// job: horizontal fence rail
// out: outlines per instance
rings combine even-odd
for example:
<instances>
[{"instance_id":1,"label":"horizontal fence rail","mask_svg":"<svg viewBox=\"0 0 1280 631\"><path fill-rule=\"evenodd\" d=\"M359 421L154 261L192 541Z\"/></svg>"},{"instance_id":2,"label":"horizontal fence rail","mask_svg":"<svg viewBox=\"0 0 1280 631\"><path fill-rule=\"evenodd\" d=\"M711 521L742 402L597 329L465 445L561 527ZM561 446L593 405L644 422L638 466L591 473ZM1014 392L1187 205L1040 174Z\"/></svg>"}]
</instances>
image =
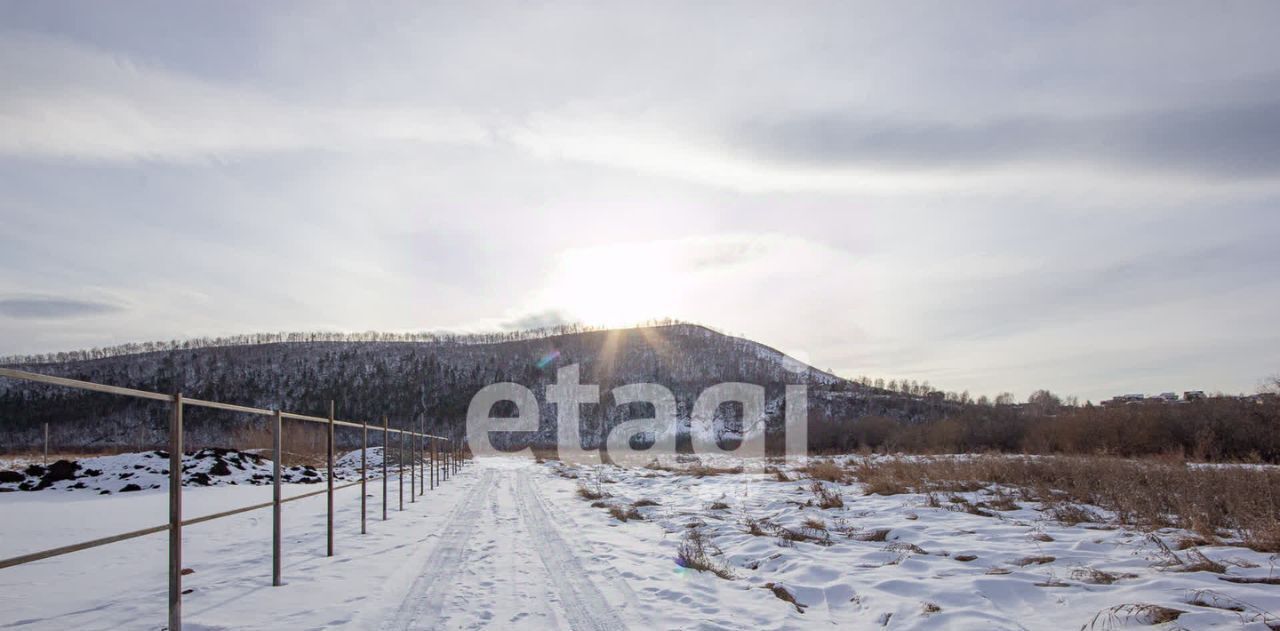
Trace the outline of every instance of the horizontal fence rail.
<instances>
[{"instance_id":1,"label":"horizontal fence rail","mask_svg":"<svg viewBox=\"0 0 1280 631\"><path fill-rule=\"evenodd\" d=\"M329 401L329 417L323 417L185 397L180 393L172 395L0 367L0 377L168 403L172 406L169 436L169 523L0 560L0 569L21 565L166 531L169 535L169 631L181 631L182 561L181 528L269 507L273 507L273 586L282 585L282 504L323 494L327 495L326 556L334 556L334 491L359 485L361 489L361 534L367 534L367 459L369 423L335 419L335 402ZM207 408L272 418L273 450L273 500L184 520L182 514L183 409L188 406ZM382 463L382 519L387 520L388 460L394 452L399 480L399 509L404 510L404 464L409 463L411 503L425 491L428 471L432 490L461 467L462 448L448 438L423 432L391 427L385 415L381 424L383 454ZM281 491L282 423L284 419L327 424L326 459L327 477L325 489L284 497ZM349 427L361 430L361 480L334 485L335 427ZM397 446L393 448L389 439L392 434L397 435ZM439 442L447 442L451 445L445 449Z\"/></svg>"}]
</instances>

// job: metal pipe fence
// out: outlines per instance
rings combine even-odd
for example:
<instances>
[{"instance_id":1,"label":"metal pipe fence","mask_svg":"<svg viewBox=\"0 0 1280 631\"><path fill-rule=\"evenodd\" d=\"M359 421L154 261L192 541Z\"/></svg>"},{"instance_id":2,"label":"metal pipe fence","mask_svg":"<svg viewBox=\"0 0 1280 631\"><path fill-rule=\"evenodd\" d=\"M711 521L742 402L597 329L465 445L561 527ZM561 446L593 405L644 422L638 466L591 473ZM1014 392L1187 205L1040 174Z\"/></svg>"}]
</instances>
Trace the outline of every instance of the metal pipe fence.
<instances>
[{"instance_id":1,"label":"metal pipe fence","mask_svg":"<svg viewBox=\"0 0 1280 631\"><path fill-rule=\"evenodd\" d=\"M0 560L0 569L12 567L166 531L169 535L168 576L168 630L181 631L182 579L182 527L269 507L273 507L272 585L282 586L282 504L326 493L326 557L335 555L334 531L335 491L357 485L361 486L361 534L367 534L368 423L335 419L335 401L330 401L328 417L322 417L184 397L180 392L171 395L0 367L0 377L169 403L171 407L169 434L169 523ZM207 408L272 418L272 500L184 520L182 503L183 411L188 406ZM382 520L388 520L388 460L392 454L390 435L397 434L396 461L399 478L399 509L404 509L404 468L406 457L410 456L410 499L425 492L421 479L425 467L431 467L431 489L448 479L451 468L456 472L458 445L446 437L391 427L385 415L382 419ZM283 497L281 472L283 423L285 419L325 424L327 428L326 453L327 484L325 489L288 497ZM361 430L361 457L360 480L334 486L335 427L349 427ZM45 424L45 458L47 462L48 428ZM406 437L411 454L406 455ZM449 444L442 450L439 441ZM416 474L420 483L414 484Z\"/></svg>"}]
</instances>

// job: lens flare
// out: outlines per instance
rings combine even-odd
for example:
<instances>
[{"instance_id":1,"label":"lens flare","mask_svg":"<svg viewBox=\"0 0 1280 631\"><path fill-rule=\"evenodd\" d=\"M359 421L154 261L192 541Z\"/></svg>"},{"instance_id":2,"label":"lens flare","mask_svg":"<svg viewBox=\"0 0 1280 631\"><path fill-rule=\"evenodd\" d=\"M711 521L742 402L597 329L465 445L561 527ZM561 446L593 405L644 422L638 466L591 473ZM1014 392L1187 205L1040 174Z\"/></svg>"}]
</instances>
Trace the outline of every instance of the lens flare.
<instances>
[{"instance_id":1,"label":"lens flare","mask_svg":"<svg viewBox=\"0 0 1280 631\"><path fill-rule=\"evenodd\" d=\"M560 357L560 350L554 350L544 356L536 362L536 366L540 369L544 369Z\"/></svg>"}]
</instances>

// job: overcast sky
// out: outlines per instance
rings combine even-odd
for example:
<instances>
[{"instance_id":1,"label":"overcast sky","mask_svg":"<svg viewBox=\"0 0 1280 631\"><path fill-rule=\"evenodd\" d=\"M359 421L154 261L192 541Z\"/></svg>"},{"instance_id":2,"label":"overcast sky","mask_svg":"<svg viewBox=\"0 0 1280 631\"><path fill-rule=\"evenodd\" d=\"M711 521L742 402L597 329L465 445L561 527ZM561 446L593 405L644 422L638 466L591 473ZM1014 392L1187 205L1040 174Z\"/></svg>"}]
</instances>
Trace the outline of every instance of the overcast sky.
<instances>
[{"instance_id":1,"label":"overcast sky","mask_svg":"<svg viewBox=\"0 0 1280 631\"><path fill-rule=\"evenodd\" d=\"M1095 400L1119 393L1196 389L1252 392L1280 361L1280 2L848 3L488 3L152 2L3 2L0 14L0 353L44 352L136 341L276 330L479 330L572 320L614 325L667 316L706 323L763 342L846 376L911 377L959 392L1027 394L1040 387Z\"/></svg>"}]
</instances>

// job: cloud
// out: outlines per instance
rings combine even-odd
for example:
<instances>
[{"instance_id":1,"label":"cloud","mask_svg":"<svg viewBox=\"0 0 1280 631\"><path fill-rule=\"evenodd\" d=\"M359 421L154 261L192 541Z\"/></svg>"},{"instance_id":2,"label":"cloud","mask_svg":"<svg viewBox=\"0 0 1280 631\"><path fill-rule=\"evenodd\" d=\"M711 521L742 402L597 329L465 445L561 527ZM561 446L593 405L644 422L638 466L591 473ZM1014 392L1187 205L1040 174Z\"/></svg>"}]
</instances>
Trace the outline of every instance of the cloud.
<instances>
[{"instance_id":1,"label":"cloud","mask_svg":"<svg viewBox=\"0 0 1280 631\"><path fill-rule=\"evenodd\" d=\"M191 162L242 154L306 150L335 151L398 141L453 144L479 144L489 142L491 131L470 118L444 109L415 106L343 106L292 102L251 88L215 82L79 44L46 37L8 35L0 38L0 84L7 86L0 102L0 155L56 160L68 158L100 162L149 161Z\"/></svg>"},{"instance_id":2,"label":"cloud","mask_svg":"<svg viewBox=\"0 0 1280 631\"><path fill-rule=\"evenodd\" d=\"M18 319L38 320L65 319L109 314L123 311L123 306L102 302L51 297L24 297L22 298L8 298L0 299L0 316Z\"/></svg>"},{"instance_id":3,"label":"cloud","mask_svg":"<svg viewBox=\"0 0 1280 631\"><path fill-rule=\"evenodd\" d=\"M1032 115L972 122L878 119L836 112L754 118L726 132L730 142L766 160L812 166L867 166L916 169L970 169L1039 164L1090 164L1101 167L1193 173L1213 177L1262 177L1280 174L1280 145L1272 140L1280 135L1280 102L1272 101L1178 110L1152 111L1092 118L1072 118Z\"/></svg>"},{"instance_id":4,"label":"cloud","mask_svg":"<svg viewBox=\"0 0 1280 631\"><path fill-rule=\"evenodd\" d=\"M499 323L500 330L517 331L547 328L574 323L574 319L560 310L550 309L521 316Z\"/></svg>"}]
</instances>

